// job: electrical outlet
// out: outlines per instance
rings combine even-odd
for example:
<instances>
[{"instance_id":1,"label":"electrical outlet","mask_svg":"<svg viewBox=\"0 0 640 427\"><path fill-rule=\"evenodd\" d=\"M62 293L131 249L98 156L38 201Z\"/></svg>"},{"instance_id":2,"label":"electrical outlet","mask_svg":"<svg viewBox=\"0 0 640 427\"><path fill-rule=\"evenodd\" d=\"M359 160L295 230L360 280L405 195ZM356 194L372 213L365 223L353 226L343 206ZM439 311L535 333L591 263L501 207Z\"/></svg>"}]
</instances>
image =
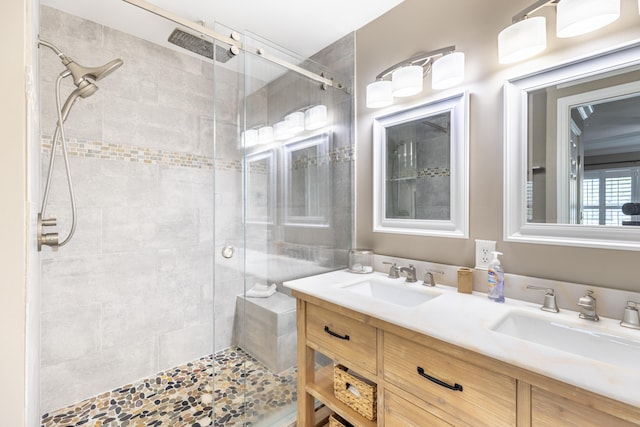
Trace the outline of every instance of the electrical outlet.
<instances>
[{"instance_id":1,"label":"electrical outlet","mask_svg":"<svg viewBox=\"0 0 640 427\"><path fill-rule=\"evenodd\" d=\"M492 252L496 250L496 241L480 240L475 239L476 257L476 269L487 270L490 263L493 258Z\"/></svg>"}]
</instances>

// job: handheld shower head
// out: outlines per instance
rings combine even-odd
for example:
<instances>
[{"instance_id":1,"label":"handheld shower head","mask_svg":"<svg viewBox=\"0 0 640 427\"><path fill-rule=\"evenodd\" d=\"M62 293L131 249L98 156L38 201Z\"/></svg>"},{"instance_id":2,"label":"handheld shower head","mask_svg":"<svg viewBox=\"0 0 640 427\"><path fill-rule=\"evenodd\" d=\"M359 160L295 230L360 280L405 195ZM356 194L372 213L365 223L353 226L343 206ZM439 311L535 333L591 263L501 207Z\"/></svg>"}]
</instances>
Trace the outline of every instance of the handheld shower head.
<instances>
[{"instance_id":1,"label":"handheld shower head","mask_svg":"<svg viewBox=\"0 0 640 427\"><path fill-rule=\"evenodd\" d=\"M72 106L78 98L86 98L94 94L98 90L98 86L93 83L83 80L79 85L79 87L72 92L67 99L62 107L61 112L62 122L66 121L67 118Z\"/></svg>"}]
</instances>

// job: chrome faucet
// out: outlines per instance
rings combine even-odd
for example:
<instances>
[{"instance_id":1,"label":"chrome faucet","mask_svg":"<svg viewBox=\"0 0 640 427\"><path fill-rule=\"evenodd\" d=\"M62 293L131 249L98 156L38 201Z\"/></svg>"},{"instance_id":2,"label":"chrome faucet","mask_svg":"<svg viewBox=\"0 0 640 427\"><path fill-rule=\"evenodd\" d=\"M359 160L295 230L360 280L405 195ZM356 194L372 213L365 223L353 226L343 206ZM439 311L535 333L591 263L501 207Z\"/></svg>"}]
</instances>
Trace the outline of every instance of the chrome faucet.
<instances>
[{"instance_id":1,"label":"chrome faucet","mask_svg":"<svg viewBox=\"0 0 640 427\"><path fill-rule=\"evenodd\" d=\"M392 262L384 261L383 264L391 265L390 270L389 268L388 278L392 278L396 279L400 277L399 274L400 269L395 262Z\"/></svg>"},{"instance_id":2,"label":"chrome faucet","mask_svg":"<svg viewBox=\"0 0 640 427\"><path fill-rule=\"evenodd\" d=\"M401 267L399 270L406 273L406 282L408 282L412 283L417 282L416 274L416 270L414 266L410 264L408 267Z\"/></svg>"},{"instance_id":3,"label":"chrome faucet","mask_svg":"<svg viewBox=\"0 0 640 427\"><path fill-rule=\"evenodd\" d=\"M528 285L526 289L540 290L545 291L544 300L541 310L545 311L558 313L559 311L557 305L555 293L553 288L548 288L530 285Z\"/></svg>"},{"instance_id":4,"label":"chrome faucet","mask_svg":"<svg viewBox=\"0 0 640 427\"><path fill-rule=\"evenodd\" d=\"M434 273L443 274L444 274L444 272L439 270L433 270L429 269L426 273L424 277L422 285L432 287L436 285L434 278Z\"/></svg>"},{"instance_id":5,"label":"chrome faucet","mask_svg":"<svg viewBox=\"0 0 640 427\"><path fill-rule=\"evenodd\" d=\"M599 321L599 317L596 312L596 299L592 295L594 291L588 290L586 295L579 298L578 306L580 307L580 311L579 317L583 319L594 321Z\"/></svg>"}]
</instances>

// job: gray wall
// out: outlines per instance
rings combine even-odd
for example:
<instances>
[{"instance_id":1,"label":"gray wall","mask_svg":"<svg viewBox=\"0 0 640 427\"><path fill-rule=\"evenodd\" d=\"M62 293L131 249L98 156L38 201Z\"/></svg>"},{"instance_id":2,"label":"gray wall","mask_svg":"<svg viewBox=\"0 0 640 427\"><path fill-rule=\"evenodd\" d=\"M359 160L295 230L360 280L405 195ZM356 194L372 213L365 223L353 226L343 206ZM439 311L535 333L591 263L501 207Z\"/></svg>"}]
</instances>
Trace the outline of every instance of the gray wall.
<instances>
[{"instance_id":1,"label":"gray wall","mask_svg":"<svg viewBox=\"0 0 640 427\"><path fill-rule=\"evenodd\" d=\"M636 272L631 268L637 261L639 252L594 249L504 242L502 233L503 167L502 133L503 101L502 87L505 79L522 75L640 38L640 20L637 0L622 0L622 13L618 21L596 32L575 38L559 39L555 36L555 13L552 7L539 12L547 15L548 49L537 57L508 67L499 64L497 58L497 34L511 23L511 17L532 3L527 0L508 1L502 0L459 0L455 2L440 0L426 2L421 0L406 0L391 11L357 31L356 79L357 83L357 197L356 201L357 221L356 241L358 246L372 247L377 253L457 265L474 266L474 239L496 240L498 250L504 252L503 264L507 272L613 288L640 290ZM365 102L366 85L374 80L377 73L417 52L441 48L453 44L466 54L466 78L462 87L470 91L470 238L466 240L372 233L372 119L380 110L366 109ZM428 76L424 92L388 109L399 108L444 95L448 91L432 92Z\"/></svg>"},{"instance_id":2,"label":"gray wall","mask_svg":"<svg viewBox=\"0 0 640 427\"><path fill-rule=\"evenodd\" d=\"M125 65L97 84L101 89L91 97L77 102L71 112L66 127L72 153L70 157L78 208L78 228L72 241L56 253L46 248L42 253L42 328L41 378L42 412L57 408L213 352L213 192L213 65L47 7L41 7L41 34L82 65L95 66L119 56ZM40 49L43 150L42 161L44 176L50 154L46 148L55 123L54 80L64 67L50 50ZM58 216L63 237L70 221L62 160L58 156L48 212ZM67 83L63 95L72 90Z\"/></svg>"}]
</instances>

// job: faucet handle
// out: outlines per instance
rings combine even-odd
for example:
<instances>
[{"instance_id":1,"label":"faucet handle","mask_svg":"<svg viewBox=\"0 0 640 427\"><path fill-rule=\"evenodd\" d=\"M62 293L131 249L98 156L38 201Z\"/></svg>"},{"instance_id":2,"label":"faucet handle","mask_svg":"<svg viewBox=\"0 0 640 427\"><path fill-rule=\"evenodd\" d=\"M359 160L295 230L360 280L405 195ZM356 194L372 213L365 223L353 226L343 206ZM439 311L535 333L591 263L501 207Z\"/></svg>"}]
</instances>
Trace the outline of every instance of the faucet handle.
<instances>
[{"instance_id":1,"label":"faucet handle","mask_svg":"<svg viewBox=\"0 0 640 427\"><path fill-rule=\"evenodd\" d=\"M388 277L396 279L400 277L399 274L399 270L400 270L396 263L394 262L383 261L383 264L391 265L390 269L389 270Z\"/></svg>"},{"instance_id":2,"label":"faucet handle","mask_svg":"<svg viewBox=\"0 0 640 427\"><path fill-rule=\"evenodd\" d=\"M553 288L548 288L530 285L527 285L527 289L538 290L545 291L544 300L543 304L540 309L544 311L553 312L558 313L559 311L556 299L555 292Z\"/></svg>"},{"instance_id":3,"label":"faucet handle","mask_svg":"<svg viewBox=\"0 0 640 427\"><path fill-rule=\"evenodd\" d=\"M635 329L640 329L640 313L637 308L640 303L632 301L627 301L627 305L625 308L623 318L619 325L630 328Z\"/></svg>"},{"instance_id":4,"label":"faucet handle","mask_svg":"<svg viewBox=\"0 0 640 427\"><path fill-rule=\"evenodd\" d=\"M443 275L444 271L432 269L428 269L426 273L425 274L422 285L432 287L436 285L434 277L434 274L439 274Z\"/></svg>"}]
</instances>

